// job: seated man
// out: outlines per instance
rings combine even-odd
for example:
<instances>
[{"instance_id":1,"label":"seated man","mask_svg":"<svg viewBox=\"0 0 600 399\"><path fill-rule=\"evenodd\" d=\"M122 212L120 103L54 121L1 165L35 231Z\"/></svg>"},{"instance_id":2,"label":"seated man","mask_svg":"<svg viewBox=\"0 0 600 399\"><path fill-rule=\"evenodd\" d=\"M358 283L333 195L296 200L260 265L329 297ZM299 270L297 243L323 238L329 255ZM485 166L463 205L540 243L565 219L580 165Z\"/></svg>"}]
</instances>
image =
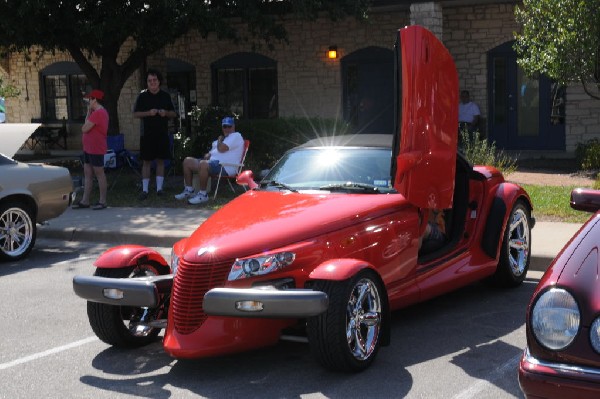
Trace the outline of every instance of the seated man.
<instances>
[{"instance_id":1,"label":"seated man","mask_svg":"<svg viewBox=\"0 0 600 399\"><path fill-rule=\"evenodd\" d=\"M234 117L225 117L222 121L222 125L223 135L213 142L211 150L205 155L203 159L198 159L191 157L187 157L183 162L184 183L185 187L183 192L174 197L179 200L188 199L188 204L199 204L208 201L208 196L206 191L210 175L218 174L221 168L220 163L239 163L241 159L244 148L244 140L241 134L235 131ZM192 180L194 171L199 174L199 189L195 195ZM225 166L225 171L228 175L232 175L236 173L236 166Z\"/></svg>"},{"instance_id":2,"label":"seated man","mask_svg":"<svg viewBox=\"0 0 600 399\"><path fill-rule=\"evenodd\" d=\"M479 131L480 111L478 105L471 101L469 91L463 90L460 95L459 112L459 142L461 139L461 130L467 130L469 137L472 140L474 132Z\"/></svg>"}]
</instances>

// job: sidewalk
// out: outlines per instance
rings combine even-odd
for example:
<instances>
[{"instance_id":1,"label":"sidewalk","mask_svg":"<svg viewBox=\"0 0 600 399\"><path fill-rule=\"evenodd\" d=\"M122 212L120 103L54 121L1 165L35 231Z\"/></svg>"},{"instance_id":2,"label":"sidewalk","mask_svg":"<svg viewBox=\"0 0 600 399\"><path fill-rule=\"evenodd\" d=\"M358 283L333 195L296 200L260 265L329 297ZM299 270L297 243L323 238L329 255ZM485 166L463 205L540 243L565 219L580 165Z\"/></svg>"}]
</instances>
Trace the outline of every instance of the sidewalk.
<instances>
[{"instance_id":1,"label":"sidewalk","mask_svg":"<svg viewBox=\"0 0 600 399\"><path fill-rule=\"evenodd\" d=\"M100 211L96 211L89 209L67 209L63 215L38 228L38 237L64 240L69 241L91 241L118 244L135 244L149 246L169 247L180 239L187 237L215 211L200 208L196 209L121 207L109 207Z\"/></svg>"},{"instance_id":2,"label":"sidewalk","mask_svg":"<svg viewBox=\"0 0 600 399\"><path fill-rule=\"evenodd\" d=\"M67 209L63 215L38 228L38 237L57 239L68 241L92 241L115 244L135 244L149 246L169 247L180 239L188 237L195 229L211 215L214 211L201 208L193 209L169 208L140 208L110 207L100 211L95 211L88 209ZM530 270L535 271L544 271L559 251L581 226L582 224L554 222L537 222L532 232L532 256Z\"/></svg>"}]
</instances>

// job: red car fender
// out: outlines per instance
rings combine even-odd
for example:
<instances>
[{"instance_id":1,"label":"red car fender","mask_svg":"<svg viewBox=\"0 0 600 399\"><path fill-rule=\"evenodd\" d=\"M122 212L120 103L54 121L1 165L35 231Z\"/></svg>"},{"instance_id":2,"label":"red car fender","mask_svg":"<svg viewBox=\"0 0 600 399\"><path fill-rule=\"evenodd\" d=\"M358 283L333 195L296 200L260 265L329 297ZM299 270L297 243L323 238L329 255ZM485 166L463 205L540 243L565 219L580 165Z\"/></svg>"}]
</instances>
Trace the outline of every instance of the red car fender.
<instances>
[{"instance_id":1,"label":"red car fender","mask_svg":"<svg viewBox=\"0 0 600 399\"><path fill-rule=\"evenodd\" d=\"M136 245L123 245L114 247L106 251L94 262L94 266L100 268L115 269L133 266L150 261L156 262L170 270L170 266L164 258L156 251L147 247Z\"/></svg>"},{"instance_id":2,"label":"red car fender","mask_svg":"<svg viewBox=\"0 0 600 399\"><path fill-rule=\"evenodd\" d=\"M533 209L531 201L528 195L523 188L513 183L506 182L498 185L490 206L482 238L482 248L487 255L492 258L497 258L498 253L509 215L514 205L521 198L531 211Z\"/></svg>"},{"instance_id":3,"label":"red car fender","mask_svg":"<svg viewBox=\"0 0 600 399\"><path fill-rule=\"evenodd\" d=\"M357 259L331 259L316 267L309 275L309 279L318 280L326 280L341 281L350 278L362 270L367 268L377 272L373 266L367 262Z\"/></svg>"},{"instance_id":4,"label":"red car fender","mask_svg":"<svg viewBox=\"0 0 600 399\"><path fill-rule=\"evenodd\" d=\"M332 259L321 264L317 267L309 274L309 278L315 280L327 280L340 281L348 279L365 269L373 270L378 276L385 291L385 285L376 269L369 263L359 259L344 258ZM391 336L390 309L387 294L383 293L383 307L382 311L384 315L382 327L381 346L387 346L390 344Z\"/></svg>"}]
</instances>

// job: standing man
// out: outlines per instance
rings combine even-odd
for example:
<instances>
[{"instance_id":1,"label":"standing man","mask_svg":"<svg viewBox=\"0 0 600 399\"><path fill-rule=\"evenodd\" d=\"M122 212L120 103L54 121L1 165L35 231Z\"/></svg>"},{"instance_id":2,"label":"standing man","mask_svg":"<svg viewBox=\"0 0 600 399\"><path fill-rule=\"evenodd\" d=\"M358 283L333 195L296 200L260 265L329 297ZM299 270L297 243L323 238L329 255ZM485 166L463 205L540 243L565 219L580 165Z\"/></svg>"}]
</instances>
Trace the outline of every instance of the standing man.
<instances>
[{"instance_id":1,"label":"standing man","mask_svg":"<svg viewBox=\"0 0 600 399\"><path fill-rule=\"evenodd\" d=\"M73 209L90 208L90 199L93 183L93 176L95 175L98 182L99 192L99 202L92 207L93 210L101 210L106 208L107 182L104 170L104 156L107 151L107 134L109 122L109 117L108 113L101 103L104 97L103 91L99 90L93 90L83 97L88 103L88 110L85 122L82 127L83 160L84 166L84 192L81 201L73 206Z\"/></svg>"},{"instance_id":2,"label":"standing man","mask_svg":"<svg viewBox=\"0 0 600 399\"><path fill-rule=\"evenodd\" d=\"M240 162L244 149L244 140L241 134L235 130L234 117L226 117L222 119L222 134L212 144L211 150L201 159L191 157L187 157L183 162L184 182L184 191L174 197L179 200L188 199L188 204L199 204L208 201L207 189L209 176L219 174L221 166L220 163L226 163L235 164ZM193 172L199 173L199 189L195 195L192 183ZM224 167L226 173L230 176L234 176L237 170L235 166L230 165Z\"/></svg>"},{"instance_id":3,"label":"standing man","mask_svg":"<svg viewBox=\"0 0 600 399\"><path fill-rule=\"evenodd\" d=\"M477 131L479 128L480 108L475 103L470 100L470 96L469 91L463 90L460 95L459 112L459 131L466 128L471 136L473 132Z\"/></svg>"},{"instance_id":4,"label":"standing man","mask_svg":"<svg viewBox=\"0 0 600 399\"><path fill-rule=\"evenodd\" d=\"M164 159L171 159L170 143L168 131L168 119L177 116L171 97L166 91L159 89L162 82L162 76L158 70L150 69L146 73L147 88L138 95L133 110L134 118L141 118L140 129L140 158L143 162L142 167L142 192L139 198L144 201L148 196L149 185L152 161L156 161L156 185L157 195L161 196L164 180Z\"/></svg>"}]
</instances>

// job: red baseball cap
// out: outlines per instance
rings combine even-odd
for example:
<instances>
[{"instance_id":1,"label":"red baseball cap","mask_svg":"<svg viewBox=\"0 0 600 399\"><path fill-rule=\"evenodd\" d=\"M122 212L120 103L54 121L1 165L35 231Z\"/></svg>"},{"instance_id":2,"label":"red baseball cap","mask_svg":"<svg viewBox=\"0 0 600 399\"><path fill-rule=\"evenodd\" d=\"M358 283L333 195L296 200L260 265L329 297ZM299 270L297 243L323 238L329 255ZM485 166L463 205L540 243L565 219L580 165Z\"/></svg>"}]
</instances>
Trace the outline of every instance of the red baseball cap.
<instances>
[{"instance_id":1,"label":"red baseball cap","mask_svg":"<svg viewBox=\"0 0 600 399\"><path fill-rule=\"evenodd\" d=\"M97 90L93 90L85 95L84 94L84 98L94 98L100 100L102 100L104 97L104 92L96 89Z\"/></svg>"}]
</instances>

